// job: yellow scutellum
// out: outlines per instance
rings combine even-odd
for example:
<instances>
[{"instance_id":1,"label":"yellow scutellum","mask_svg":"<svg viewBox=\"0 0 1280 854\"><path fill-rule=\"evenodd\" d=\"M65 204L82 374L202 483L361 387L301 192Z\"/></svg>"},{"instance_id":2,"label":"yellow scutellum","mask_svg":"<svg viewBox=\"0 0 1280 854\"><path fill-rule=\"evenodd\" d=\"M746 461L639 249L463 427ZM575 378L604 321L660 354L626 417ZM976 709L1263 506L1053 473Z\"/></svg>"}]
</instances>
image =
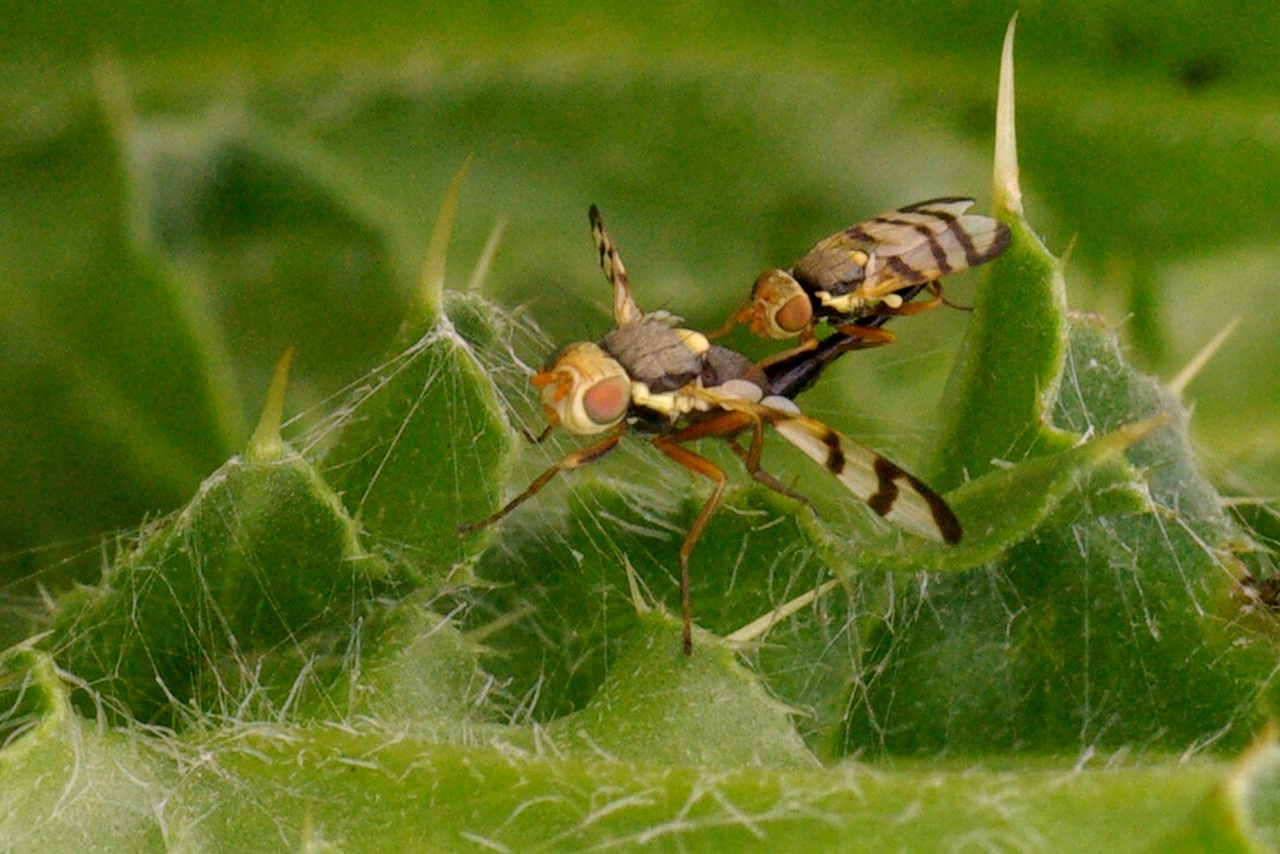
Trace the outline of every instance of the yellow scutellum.
<instances>
[{"instance_id":1,"label":"yellow scutellum","mask_svg":"<svg viewBox=\"0 0 1280 854\"><path fill-rule=\"evenodd\" d=\"M291 362L295 348L291 347L286 350L277 363L258 424L250 440L246 455L250 459L257 461L270 461L278 458L283 451L284 443L280 433Z\"/></svg>"},{"instance_id":2,"label":"yellow scutellum","mask_svg":"<svg viewBox=\"0 0 1280 854\"><path fill-rule=\"evenodd\" d=\"M421 305L432 311L438 310L441 305L445 277L447 253L461 186L469 169L472 157L468 156L446 191L435 225L428 243L418 290L418 298Z\"/></svg>"},{"instance_id":3,"label":"yellow scutellum","mask_svg":"<svg viewBox=\"0 0 1280 854\"><path fill-rule=\"evenodd\" d=\"M1008 25L1002 51L996 113L995 153L993 175L993 201L997 213L1002 211L1020 218L1023 214L1017 151L1013 51L1014 38L1017 16L1015 12Z\"/></svg>"}]
</instances>

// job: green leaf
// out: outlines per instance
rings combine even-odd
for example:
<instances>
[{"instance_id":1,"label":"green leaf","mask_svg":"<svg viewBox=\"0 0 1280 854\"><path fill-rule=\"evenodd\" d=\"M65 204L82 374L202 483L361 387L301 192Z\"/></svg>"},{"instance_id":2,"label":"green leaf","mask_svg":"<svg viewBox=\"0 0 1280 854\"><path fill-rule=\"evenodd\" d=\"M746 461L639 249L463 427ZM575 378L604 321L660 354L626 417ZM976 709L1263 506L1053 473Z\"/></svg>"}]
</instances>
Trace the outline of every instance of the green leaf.
<instances>
[{"instance_id":1,"label":"green leaf","mask_svg":"<svg viewBox=\"0 0 1280 854\"><path fill-rule=\"evenodd\" d=\"M735 849L767 842L771 850L883 850L887 847L947 848L977 837L1022 841L1052 850L1122 850L1196 841L1206 850L1259 850L1270 828L1255 795L1242 800L1234 791L1263 792L1275 757L1256 757L1236 769L1200 762L1170 768L1061 771L1027 766L1005 771L903 767L890 774L850 765L828 770L705 769L533 755L501 746L462 747L363 727L291 727L266 723L199 736L155 739L158 750L142 749L136 735L89 726L73 715L47 657L26 660L35 677L30 690L46 694L48 712L0 755L0 832L15 845L44 851L81 850L86 846L116 847L127 838L132 849L260 850L266 839L294 847L458 848L486 844L537 851L622 843Z\"/></svg>"},{"instance_id":2,"label":"green leaf","mask_svg":"<svg viewBox=\"0 0 1280 854\"><path fill-rule=\"evenodd\" d=\"M1030 455L1062 450L1071 444L1071 438L1049 427L1048 410L1056 396L1065 358L1066 328L1066 297L1061 265L1051 256L1021 217L1009 221L1013 236L1007 253L993 264L979 295L943 398L942 427L934 460L924 469L929 483L946 492L971 479L979 478L1001 462L1017 462Z\"/></svg>"},{"instance_id":3,"label":"green leaf","mask_svg":"<svg viewBox=\"0 0 1280 854\"><path fill-rule=\"evenodd\" d=\"M276 456L263 459L235 457L209 478L184 510L148 530L136 546L119 557L99 586L74 591L63 598L48 646L91 693L79 698L89 708L102 702L119 717L175 724L184 716L232 710L259 692L281 703L311 656L318 656L331 642L345 643L360 615L360 606L385 584L386 568L360 545L355 526L332 491L294 450L281 445ZM261 677L253 662L280 649L294 653L293 672Z\"/></svg>"},{"instance_id":4,"label":"green leaf","mask_svg":"<svg viewBox=\"0 0 1280 854\"><path fill-rule=\"evenodd\" d=\"M937 475L968 528L959 549L932 549L886 530L811 464L770 440L765 468L810 497L819 512L751 485L726 448L699 444L735 481L693 555L695 656L678 655L676 553L708 489L641 442L553 485L489 534L459 540L455 526L482 519L571 445L562 441L507 459L513 430L543 426L525 376L558 342L599 336L608 305L581 213L594 200L608 212L643 302L718 326L761 268L787 262L826 233L895 204L975 190L987 154L994 44L1007 10L928 3L836 16L825 5L506 9L320 8L301 18L263 7L174 14L139 8L15 11L2 35L9 61L0 84L0 188L10 220L0 255L6 349L0 368L0 431L12 494L1 527L7 637L55 626L0 659L0 837L35 850L433 847L946 850L972 845L1052 850L1259 850L1275 845L1273 748L1250 747L1238 767L1213 758L1238 751L1275 704L1276 620L1260 599L1272 557L1237 528L1192 453L1190 430L1211 439L1212 475L1243 495L1273 494L1275 383L1265 311L1274 269L1275 146L1257 119L1270 114L1277 16L1250 7L1199 16L1108 3L1022 11L1026 215L995 193L1019 240L983 285L948 277L948 298L979 307L895 321L899 344L843 360L804 401L804 409L905 463L941 435ZM457 218L456 256L473 257L500 214L511 224L484 288L504 310L471 294L433 293L380 363L418 274L440 188L473 150L477 169ZM201 487L198 483L245 438L238 399L258 394L268 362L292 342L299 352L297 456L272 429ZM1110 329L1063 313L1069 302L1121 318L1141 360L1167 377L1233 314L1251 315L1197 394L1195 424L1176 396L1136 372ZM95 102L84 70L107 51L134 93ZM67 594L68 553L112 564L104 587ZM115 549L79 537L177 506L200 489L186 510L118 535ZM960 327L971 327L962 364L932 417ZM1055 247L1080 234L1068 272L1040 246L1029 222ZM1124 432L1162 412L1169 423L1124 449ZM840 763L847 755L888 758L883 768ZM712 635L739 637L737 660Z\"/></svg>"},{"instance_id":5,"label":"green leaf","mask_svg":"<svg viewBox=\"0 0 1280 854\"><path fill-rule=\"evenodd\" d=\"M0 151L0 206L17 217L13 228L0 229L0 321L5 333L5 355L0 371L0 476L8 485L0 499L0 535L7 551L53 545L46 559L52 564L78 551L81 537L132 524L152 509L176 507L230 452L243 430L240 402L218 332L209 322L204 295L194 280L178 275L140 239L121 118L107 115L112 105L98 102L77 111L52 132L9 141ZM64 584L69 570L84 579L84 565L60 567ZM0 569L11 573L16 565L5 561Z\"/></svg>"},{"instance_id":6,"label":"green leaf","mask_svg":"<svg viewBox=\"0 0 1280 854\"><path fill-rule=\"evenodd\" d=\"M1076 497L1082 489L1089 491L1090 512L1148 512L1150 508L1135 471L1123 462L1122 453L1158 426L1151 421L1129 425L1068 450L1028 459L1017 465L982 476L948 494L947 499L963 525L965 536L955 547L920 541L887 545L871 544L857 556L858 570L940 570L955 571L971 569L999 558L1008 548L1032 536L1053 513L1062 511L1059 505ZM1099 468L1106 468L1097 482L1090 482ZM1109 508L1102 502L1106 497L1115 503Z\"/></svg>"},{"instance_id":7,"label":"green leaf","mask_svg":"<svg viewBox=\"0 0 1280 854\"><path fill-rule=\"evenodd\" d=\"M302 717L320 721L329 720L336 712L345 717L371 719L385 725L444 740L454 739L462 743L491 716L491 705L485 701L485 694L494 689L493 680L479 666L479 649L448 620L431 610L430 603L411 598L370 619L362 634L358 666L350 665L348 680L335 683L330 690L316 694L302 710Z\"/></svg>"},{"instance_id":8,"label":"green leaf","mask_svg":"<svg viewBox=\"0 0 1280 854\"><path fill-rule=\"evenodd\" d=\"M430 577L443 578L485 535L460 536L458 527L487 517L511 451L511 432L499 403L499 393L476 352L448 318L443 297L445 260L458 194L469 163L459 172L446 195L424 267L418 302L397 336L387 361L364 381L343 409L350 418L325 460L327 473L354 516L376 534L409 550L418 569ZM452 303L464 318L483 317L488 309L476 300L458 295ZM495 325L481 320L479 324L463 324L478 333L478 347L491 343Z\"/></svg>"},{"instance_id":9,"label":"green leaf","mask_svg":"<svg viewBox=\"0 0 1280 854\"><path fill-rule=\"evenodd\" d=\"M640 616L640 626L618 643L617 654L611 659L604 682L583 709L549 722L539 736L564 756L601 757L644 765L657 764L706 768L738 768L754 766L781 768L814 768L817 763L796 733L786 708L768 695L756 677L737 662L732 652L707 635L698 636L699 654L687 660L680 652L679 619L652 613Z\"/></svg>"},{"instance_id":10,"label":"green leaf","mask_svg":"<svg viewBox=\"0 0 1280 854\"><path fill-rule=\"evenodd\" d=\"M498 405L496 391L469 344L460 337L446 318L425 327L408 330L397 341L418 336L372 373L344 407L343 431L323 462L326 474L360 523L380 538L405 548L416 566L429 577L444 578L455 563L465 558L484 535L459 536L459 526L485 518L497 505L496 495L511 447L511 431Z\"/></svg>"},{"instance_id":11,"label":"green leaf","mask_svg":"<svg viewBox=\"0 0 1280 854\"><path fill-rule=\"evenodd\" d=\"M878 676L851 700L863 708L849 719L849 744L897 753L976 752L1019 748L1069 752L1132 744L1245 743L1257 719L1255 707L1267 694L1273 637L1239 619L1233 574L1241 571L1229 556L1233 533L1197 470L1183 430L1187 416L1172 396L1124 363L1113 336L1090 319L1072 325L1066 381L1054 406L1056 419L1076 429L1102 430L1163 410L1170 421L1128 452L1142 477L1127 484L1112 477L1097 479L1030 538L982 571L934 576L926 583L905 588L906 604L874 633L870 658L862 665ZM1135 514L1115 504L1117 487L1129 496L1136 487L1150 494L1150 510ZM1011 469L1046 467L1055 457L1039 457ZM886 734L876 725L891 709L896 729ZM931 615L926 621L908 617L923 609ZM1107 442L1104 437L1067 454Z\"/></svg>"},{"instance_id":12,"label":"green leaf","mask_svg":"<svg viewBox=\"0 0 1280 854\"><path fill-rule=\"evenodd\" d=\"M117 847L124 842L133 850L161 850L165 842L164 828L155 821L154 794L161 789L172 790L178 780L175 767L135 734L92 726L75 714L52 659L47 654L26 651L5 656L5 673L24 677L19 701L25 706L41 708L41 712L0 754L0 837L12 845L47 851L69 851Z\"/></svg>"},{"instance_id":13,"label":"green leaf","mask_svg":"<svg viewBox=\"0 0 1280 854\"><path fill-rule=\"evenodd\" d=\"M1272 735L1254 745L1212 789L1192 813L1161 839L1143 849L1148 851L1225 852L1229 851L1252 852L1275 851L1280 844L1280 817L1275 809L1280 772L1280 753Z\"/></svg>"}]
</instances>

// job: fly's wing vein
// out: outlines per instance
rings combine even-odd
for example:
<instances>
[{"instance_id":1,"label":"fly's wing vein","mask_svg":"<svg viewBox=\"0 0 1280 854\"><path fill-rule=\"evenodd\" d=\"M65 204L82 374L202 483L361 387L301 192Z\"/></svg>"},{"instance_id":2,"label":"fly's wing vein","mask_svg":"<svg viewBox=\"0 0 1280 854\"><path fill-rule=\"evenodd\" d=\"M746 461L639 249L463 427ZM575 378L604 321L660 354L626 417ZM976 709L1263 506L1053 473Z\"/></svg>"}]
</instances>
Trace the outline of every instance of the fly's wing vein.
<instances>
[{"instance_id":1,"label":"fly's wing vein","mask_svg":"<svg viewBox=\"0 0 1280 854\"><path fill-rule=\"evenodd\" d=\"M882 517L911 533L930 540L952 544L960 540L962 531L958 519L942 497L921 481L881 455L821 422L803 415L748 401L698 386L686 386L679 394L692 397L718 408L749 413L773 426L775 431L828 471L856 497L864 501Z\"/></svg>"},{"instance_id":2,"label":"fly's wing vein","mask_svg":"<svg viewBox=\"0 0 1280 854\"><path fill-rule=\"evenodd\" d=\"M777 432L836 477L852 494L864 501L883 518L918 536L938 542L954 543L960 539L960 525L950 508L939 495L922 482L879 454L820 422L788 413L779 413L768 418Z\"/></svg>"}]
</instances>

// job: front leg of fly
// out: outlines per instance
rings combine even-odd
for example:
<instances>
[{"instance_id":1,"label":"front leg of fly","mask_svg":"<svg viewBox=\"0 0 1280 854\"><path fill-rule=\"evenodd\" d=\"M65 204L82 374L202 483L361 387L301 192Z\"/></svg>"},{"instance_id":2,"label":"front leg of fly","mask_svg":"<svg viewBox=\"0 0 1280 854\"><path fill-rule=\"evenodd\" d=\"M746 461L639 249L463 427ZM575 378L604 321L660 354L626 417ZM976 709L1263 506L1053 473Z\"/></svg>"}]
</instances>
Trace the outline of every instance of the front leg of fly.
<instances>
[{"instance_id":1,"label":"front leg of fly","mask_svg":"<svg viewBox=\"0 0 1280 854\"><path fill-rule=\"evenodd\" d=\"M817 291L814 295L826 313L845 316L853 316L869 306L869 301L856 290L849 293L837 296L825 291Z\"/></svg>"},{"instance_id":2,"label":"front leg of fly","mask_svg":"<svg viewBox=\"0 0 1280 854\"><path fill-rule=\"evenodd\" d=\"M477 522L460 525L458 531L460 535L476 532L503 519L523 503L537 494L560 472L576 469L601 458L614 450L627 430L627 423L623 421L601 440L590 445L567 454L540 475L522 492L493 514L486 518Z\"/></svg>"}]
</instances>

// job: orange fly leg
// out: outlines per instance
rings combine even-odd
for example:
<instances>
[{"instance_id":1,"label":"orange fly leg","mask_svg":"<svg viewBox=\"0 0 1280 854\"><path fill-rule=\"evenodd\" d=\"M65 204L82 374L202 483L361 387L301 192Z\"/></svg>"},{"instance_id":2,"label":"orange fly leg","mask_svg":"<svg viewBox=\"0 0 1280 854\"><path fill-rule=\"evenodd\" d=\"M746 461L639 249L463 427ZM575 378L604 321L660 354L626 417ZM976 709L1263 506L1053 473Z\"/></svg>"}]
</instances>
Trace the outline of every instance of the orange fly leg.
<instances>
[{"instance_id":1,"label":"orange fly leg","mask_svg":"<svg viewBox=\"0 0 1280 854\"><path fill-rule=\"evenodd\" d=\"M734 311L722 326L703 334L709 339L716 339L726 334L740 324L748 322L753 304L752 300L748 299L744 304Z\"/></svg>"},{"instance_id":2,"label":"orange fly leg","mask_svg":"<svg viewBox=\"0 0 1280 854\"><path fill-rule=\"evenodd\" d=\"M925 284L923 288L933 295L929 300L906 302L894 308L881 304L877 309L875 313L879 315L900 316L918 314L933 310L945 303L952 305L943 298L941 282L935 280Z\"/></svg>"},{"instance_id":3,"label":"orange fly leg","mask_svg":"<svg viewBox=\"0 0 1280 854\"><path fill-rule=\"evenodd\" d=\"M550 422L541 432L535 435L526 428L522 426L521 431L526 441L532 444L539 444L546 440L553 431L556 425Z\"/></svg>"},{"instance_id":4,"label":"orange fly leg","mask_svg":"<svg viewBox=\"0 0 1280 854\"><path fill-rule=\"evenodd\" d=\"M716 486L688 532L680 550L681 592L684 654L689 657L692 651L689 557L719 502L727 481L725 472L705 458L681 446L681 443L705 437L728 435L738 431L752 421L752 416L739 412L725 412L689 426L671 435L655 437L651 442L667 456L691 471L714 481Z\"/></svg>"},{"instance_id":5,"label":"orange fly leg","mask_svg":"<svg viewBox=\"0 0 1280 854\"><path fill-rule=\"evenodd\" d=\"M478 522L460 525L458 529L459 534L468 534L484 528L504 518L525 501L534 496L558 473L578 468L602 457L614 450L626 430L626 423L622 422L610 433L598 442L567 454L540 475L521 493L492 515Z\"/></svg>"},{"instance_id":6,"label":"orange fly leg","mask_svg":"<svg viewBox=\"0 0 1280 854\"><path fill-rule=\"evenodd\" d=\"M817 511L808 498L804 495L791 489L769 473L758 468L753 471L748 463L748 449L743 448L735 439L726 439L735 454L741 459L754 480L775 492L804 504Z\"/></svg>"},{"instance_id":7,"label":"orange fly leg","mask_svg":"<svg viewBox=\"0 0 1280 854\"><path fill-rule=\"evenodd\" d=\"M725 438L734 452L743 462L746 469L755 481L777 493L806 505L816 513L816 508L806 496L786 486L774 476L760 468L760 459L763 443L763 422L757 418L752 420L753 435L751 445L745 450L735 439Z\"/></svg>"},{"instance_id":8,"label":"orange fly leg","mask_svg":"<svg viewBox=\"0 0 1280 854\"><path fill-rule=\"evenodd\" d=\"M840 352L845 352L853 350L869 349L890 344L896 340L896 335L890 330L875 326L866 326L853 323L835 324L836 329L851 340L840 347ZM898 313L886 311L882 313Z\"/></svg>"},{"instance_id":9,"label":"orange fly leg","mask_svg":"<svg viewBox=\"0 0 1280 854\"><path fill-rule=\"evenodd\" d=\"M757 363L757 367L762 369L800 354L815 349L819 343L811 328L802 331L800 343L795 347L773 355Z\"/></svg>"}]
</instances>

